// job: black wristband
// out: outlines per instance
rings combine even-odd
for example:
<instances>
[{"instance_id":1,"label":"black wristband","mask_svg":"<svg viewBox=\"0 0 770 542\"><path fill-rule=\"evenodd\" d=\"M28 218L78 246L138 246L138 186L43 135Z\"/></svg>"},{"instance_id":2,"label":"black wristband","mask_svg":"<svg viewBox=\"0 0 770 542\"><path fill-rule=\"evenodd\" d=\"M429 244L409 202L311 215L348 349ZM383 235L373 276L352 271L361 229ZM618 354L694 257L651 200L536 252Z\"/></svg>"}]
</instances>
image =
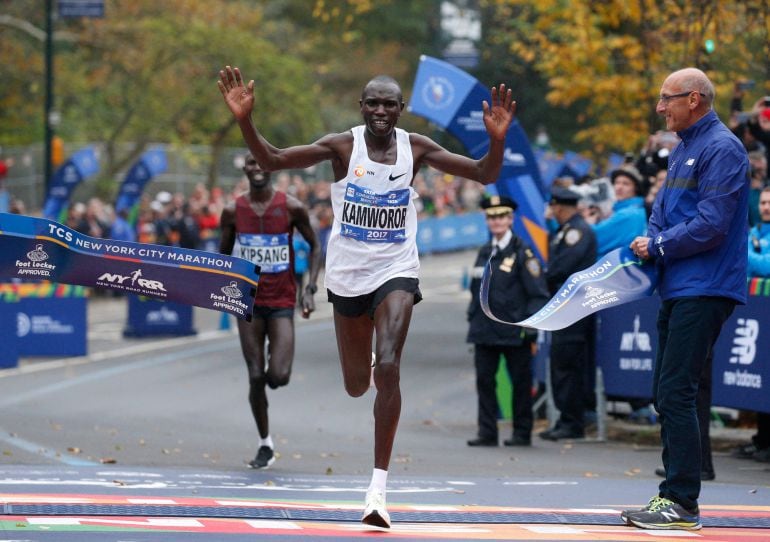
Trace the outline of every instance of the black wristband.
<instances>
[{"instance_id":1,"label":"black wristband","mask_svg":"<svg viewBox=\"0 0 770 542\"><path fill-rule=\"evenodd\" d=\"M312 285L308 284L306 287L306 291L307 289L311 294L315 294L317 291L317 285Z\"/></svg>"}]
</instances>

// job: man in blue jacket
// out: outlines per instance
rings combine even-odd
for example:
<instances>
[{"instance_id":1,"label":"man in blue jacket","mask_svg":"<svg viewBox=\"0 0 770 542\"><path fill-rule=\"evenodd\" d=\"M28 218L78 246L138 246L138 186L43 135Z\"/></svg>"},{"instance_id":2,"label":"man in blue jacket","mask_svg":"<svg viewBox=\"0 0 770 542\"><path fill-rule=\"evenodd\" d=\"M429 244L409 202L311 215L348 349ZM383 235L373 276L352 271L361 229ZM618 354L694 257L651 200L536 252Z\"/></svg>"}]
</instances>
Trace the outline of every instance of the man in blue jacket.
<instances>
[{"instance_id":1,"label":"man in blue jacket","mask_svg":"<svg viewBox=\"0 0 770 542\"><path fill-rule=\"evenodd\" d=\"M653 385L654 404L660 415L662 456L666 477L660 484L658 494L642 509L624 511L620 516L629 524L648 529L697 529L701 527L698 504L701 482L700 438L696 407L699 377L724 323L737 305L746 303L749 170L748 156L742 144L719 119L712 109L715 94L713 85L703 71L687 68L670 74L662 85L656 111L665 118L667 130L676 131L681 140L669 157L667 178L654 203L648 226L648 236L637 237L629 246L640 258L653 260L658 267L660 279L658 288L662 301L658 319L658 340Z\"/></svg>"}]
</instances>

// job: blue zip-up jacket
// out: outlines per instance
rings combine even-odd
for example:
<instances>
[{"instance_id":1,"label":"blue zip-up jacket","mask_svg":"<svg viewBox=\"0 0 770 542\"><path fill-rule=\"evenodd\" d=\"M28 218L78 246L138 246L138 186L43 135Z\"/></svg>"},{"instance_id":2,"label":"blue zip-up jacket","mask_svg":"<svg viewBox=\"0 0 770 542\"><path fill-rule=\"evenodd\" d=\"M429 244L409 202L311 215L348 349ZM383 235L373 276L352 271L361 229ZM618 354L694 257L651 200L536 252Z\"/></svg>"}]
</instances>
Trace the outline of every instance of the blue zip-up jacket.
<instances>
[{"instance_id":1,"label":"blue zip-up jacket","mask_svg":"<svg viewBox=\"0 0 770 542\"><path fill-rule=\"evenodd\" d=\"M647 218L644 206L644 198L637 196L616 202L613 206L613 214L609 217L592 226L596 234L597 244L597 254L603 255L614 249L622 247L628 247L636 237L644 235L647 229Z\"/></svg>"},{"instance_id":2,"label":"blue zip-up jacket","mask_svg":"<svg viewBox=\"0 0 770 542\"><path fill-rule=\"evenodd\" d=\"M749 169L748 157L743 145L719 119L714 111L710 111L693 125L678 133L681 141L669 156L667 178L654 203L648 227L649 253L655 259L660 271L659 293L663 300L691 296L714 296L730 298L744 305L747 298L747 260Z\"/></svg>"},{"instance_id":3,"label":"blue zip-up jacket","mask_svg":"<svg viewBox=\"0 0 770 542\"><path fill-rule=\"evenodd\" d=\"M749 233L748 252L748 275L752 277L770 277L770 223L761 222L751 228Z\"/></svg>"}]
</instances>

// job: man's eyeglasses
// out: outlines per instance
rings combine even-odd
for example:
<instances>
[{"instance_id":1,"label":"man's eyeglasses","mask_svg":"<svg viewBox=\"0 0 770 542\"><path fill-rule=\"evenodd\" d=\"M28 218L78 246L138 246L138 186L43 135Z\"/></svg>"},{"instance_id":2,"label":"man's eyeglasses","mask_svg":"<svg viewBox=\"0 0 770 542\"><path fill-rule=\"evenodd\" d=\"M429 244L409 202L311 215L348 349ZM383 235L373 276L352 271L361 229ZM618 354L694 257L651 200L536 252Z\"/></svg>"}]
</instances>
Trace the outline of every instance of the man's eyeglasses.
<instances>
[{"instance_id":1,"label":"man's eyeglasses","mask_svg":"<svg viewBox=\"0 0 770 542\"><path fill-rule=\"evenodd\" d=\"M659 102L664 104L668 104L672 100L676 98L685 97L690 95L691 93L696 92L705 98L705 94L697 91L692 90L688 91L670 95L659 95Z\"/></svg>"}]
</instances>

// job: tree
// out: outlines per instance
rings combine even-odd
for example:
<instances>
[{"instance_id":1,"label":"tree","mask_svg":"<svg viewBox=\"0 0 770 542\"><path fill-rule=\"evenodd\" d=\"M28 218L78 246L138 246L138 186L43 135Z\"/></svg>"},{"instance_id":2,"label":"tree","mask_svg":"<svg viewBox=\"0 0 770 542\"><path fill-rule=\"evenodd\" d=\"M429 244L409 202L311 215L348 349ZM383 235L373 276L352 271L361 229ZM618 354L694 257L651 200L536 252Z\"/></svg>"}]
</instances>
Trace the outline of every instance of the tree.
<instances>
[{"instance_id":1,"label":"tree","mask_svg":"<svg viewBox=\"0 0 770 542\"><path fill-rule=\"evenodd\" d=\"M491 3L496 10L496 20L506 21L501 31L510 51L535 67L548 82L547 102L557 108L579 104L584 111L575 119L580 128L574 141L589 147L596 154L603 155L609 150L634 151L661 124L654 111L660 85L667 74L682 67L694 66L705 70L717 87L718 109L726 110L734 82L738 79L754 75L758 80L770 81L770 8L764 0L681 2L674 0L609 0L602 2L579 0L497 0ZM703 48L707 39L714 39L715 51L710 54Z\"/></svg>"}]
</instances>

